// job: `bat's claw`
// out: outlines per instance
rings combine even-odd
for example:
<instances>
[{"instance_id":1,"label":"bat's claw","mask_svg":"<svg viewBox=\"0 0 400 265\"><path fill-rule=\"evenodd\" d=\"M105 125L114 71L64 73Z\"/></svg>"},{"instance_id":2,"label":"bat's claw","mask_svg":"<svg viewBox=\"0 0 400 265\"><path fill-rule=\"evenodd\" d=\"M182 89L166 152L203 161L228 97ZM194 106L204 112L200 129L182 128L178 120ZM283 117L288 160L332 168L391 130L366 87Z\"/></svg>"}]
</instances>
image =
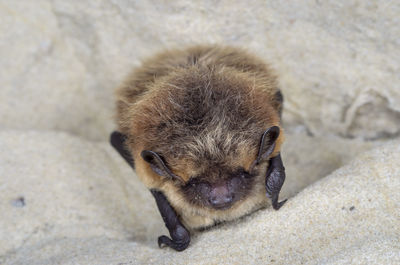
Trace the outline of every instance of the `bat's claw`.
<instances>
[{"instance_id":1,"label":"bat's claw","mask_svg":"<svg viewBox=\"0 0 400 265\"><path fill-rule=\"evenodd\" d=\"M158 239L158 244L160 248L167 246L177 251L181 251L185 250L188 246L190 242L190 235L189 233L184 227L180 226L175 229L171 234L172 239L164 235L160 236Z\"/></svg>"},{"instance_id":2,"label":"bat's claw","mask_svg":"<svg viewBox=\"0 0 400 265\"><path fill-rule=\"evenodd\" d=\"M274 195L272 195L272 199L271 197L272 203L272 208L274 208L274 210L278 210L284 205L287 200L287 199L280 202L278 202L278 194Z\"/></svg>"}]
</instances>

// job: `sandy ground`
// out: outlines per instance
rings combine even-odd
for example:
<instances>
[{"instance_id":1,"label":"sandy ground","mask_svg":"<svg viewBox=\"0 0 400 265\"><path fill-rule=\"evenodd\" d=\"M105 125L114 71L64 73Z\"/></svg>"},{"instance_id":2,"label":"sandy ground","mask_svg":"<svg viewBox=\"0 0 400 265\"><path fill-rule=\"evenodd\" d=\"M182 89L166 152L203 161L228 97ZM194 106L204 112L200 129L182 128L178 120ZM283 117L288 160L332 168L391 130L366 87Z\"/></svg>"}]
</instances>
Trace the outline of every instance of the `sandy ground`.
<instances>
[{"instance_id":1,"label":"sandy ground","mask_svg":"<svg viewBox=\"0 0 400 265\"><path fill-rule=\"evenodd\" d=\"M278 264L315 263L356 263L395 264L400 262L399 242L400 238L400 177L400 140L390 141L379 145L372 150L369 143L363 144L358 141L331 138L328 145L325 138L313 138L303 135L288 138L285 148L293 150L287 154L288 177L281 196L290 198L281 210L264 209L238 221L218 226L208 231L195 234L189 248L181 254L169 249L160 250L156 244L156 237L167 232L158 213L153 199L122 159L105 143L94 143L62 133L48 132L25 132L9 131L0 133L0 150L8 150L0 155L3 166L1 172L2 179L0 211L4 214L0 221L1 234L5 240L0 243L3 264L128 264L133 263L174 264L269 263L274 261ZM308 185L336 168L340 168L312 185ZM346 162L358 152L363 153L351 162ZM307 143L306 148L298 148L299 142ZM317 164L316 155L321 160ZM342 153L346 149L351 151Z\"/></svg>"},{"instance_id":2,"label":"sandy ground","mask_svg":"<svg viewBox=\"0 0 400 265\"><path fill-rule=\"evenodd\" d=\"M59 0L25 1L0 0L0 213L0 264L288 264L400 264L400 31L399 22L400 4L394 1L297 1L289 4L279 1L157 1L63 1ZM246 47L270 63L280 77L280 85L285 97L284 124L288 135L282 153L287 171L287 178L281 196L290 199L280 211L264 209L244 218L194 235L190 247L182 253L156 247L156 238L166 232L152 197L129 167L107 143L108 134L113 130L113 89L144 57L162 49L197 43L219 43Z\"/></svg>"}]
</instances>

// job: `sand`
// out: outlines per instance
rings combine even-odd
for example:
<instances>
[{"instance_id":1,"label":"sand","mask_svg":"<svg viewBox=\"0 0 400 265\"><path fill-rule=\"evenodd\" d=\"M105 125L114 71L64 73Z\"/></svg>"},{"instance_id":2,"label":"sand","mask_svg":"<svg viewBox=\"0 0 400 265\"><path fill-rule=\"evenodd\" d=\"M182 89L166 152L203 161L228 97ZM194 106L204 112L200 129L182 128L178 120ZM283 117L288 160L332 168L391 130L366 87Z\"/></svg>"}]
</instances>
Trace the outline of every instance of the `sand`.
<instances>
[{"instance_id":1,"label":"sand","mask_svg":"<svg viewBox=\"0 0 400 265\"><path fill-rule=\"evenodd\" d=\"M289 4L279 1L208 1L198 2L185 0L174 2L90 1L5 1L0 2L0 84L0 264L400 264L400 67L399 22L400 4L393 1L299 1ZM279 211L266 208L244 218L193 235L191 244L185 252L177 253L170 249L159 249L155 241L159 235L167 233L152 197L129 167L108 144L108 135L115 127L112 116L114 112L113 90L142 58L164 48L198 43L220 43L245 47L271 63L280 78L280 86L285 97L284 124L288 136L281 152L288 175L280 197L290 199Z\"/></svg>"},{"instance_id":2,"label":"sand","mask_svg":"<svg viewBox=\"0 0 400 265\"><path fill-rule=\"evenodd\" d=\"M400 162L400 140L390 141L373 148L367 144L363 146L355 140L330 139L330 144L322 143L327 139L313 138L305 135L288 138L286 147L294 150L287 158L288 178L281 196L290 198L281 210L264 209L240 220L215 227L207 231L194 234L190 247L182 253L167 249L159 249L156 243L156 237L166 232L151 195L142 185L126 163L105 143L93 143L64 133L48 132L27 132L9 131L0 133L0 150L9 150L0 154L2 165L1 203L0 210L4 214L0 222L2 238L7 239L1 242L2 264L139 264L173 264L270 263L284 264L307 263L356 263L395 264L400 261L399 243L400 237ZM339 169L303 189L302 184L321 178L324 171L317 167L311 167L305 172L297 174L304 166L315 164L314 157L301 155L305 150L294 148L299 141L312 143L313 147L324 145L324 149L316 149L322 156L330 156L332 163L325 162L325 169L339 165ZM338 161L347 160L352 154L343 155L336 151L337 146L343 146L362 153L342 167Z\"/></svg>"}]
</instances>

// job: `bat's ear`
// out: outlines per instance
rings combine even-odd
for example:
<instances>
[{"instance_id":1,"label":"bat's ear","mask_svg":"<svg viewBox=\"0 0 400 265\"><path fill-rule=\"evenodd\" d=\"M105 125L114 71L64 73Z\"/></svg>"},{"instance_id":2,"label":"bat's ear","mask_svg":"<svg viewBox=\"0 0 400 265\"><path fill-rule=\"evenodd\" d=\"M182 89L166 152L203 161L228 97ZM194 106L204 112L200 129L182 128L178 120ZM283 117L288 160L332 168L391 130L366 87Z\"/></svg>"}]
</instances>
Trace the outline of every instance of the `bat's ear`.
<instances>
[{"instance_id":1,"label":"bat's ear","mask_svg":"<svg viewBox=\"0 0 400 265\"><path fill-rule=\"evenodd\" d=\"M269 158L270 154L271 155L275 148L276 141L279 136L280 132L280 130L278 126L273 126L269 128L263 133L261 140L259 150L256 161L256 165L263 161Z\"/></svg>"},{"instance_id":2,"label":"bat's ear","mask_svg":"<svg viewBox=\"0 0 400 265\"><path fill-rule=\"evenodd\" d=\"M163 160L156 152L147 150L143 150L141 153L142 158L147 162L151 165L150 166L155 173L161 176L179 180L179 181L184 182L184 181L181 177L174 174L171 171L165 164Z\"/></svg>"}]
</instances>

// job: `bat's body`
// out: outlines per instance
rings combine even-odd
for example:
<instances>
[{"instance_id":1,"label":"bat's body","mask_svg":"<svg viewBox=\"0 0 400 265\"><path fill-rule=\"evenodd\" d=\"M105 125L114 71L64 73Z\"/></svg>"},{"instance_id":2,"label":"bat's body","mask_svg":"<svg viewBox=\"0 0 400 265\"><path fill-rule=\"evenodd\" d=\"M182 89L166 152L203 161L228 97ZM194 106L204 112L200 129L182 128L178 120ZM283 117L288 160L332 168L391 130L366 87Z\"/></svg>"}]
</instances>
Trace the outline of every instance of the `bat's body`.
<instances>
[{"instance_id":1,"label":"bat's body","mask_svg":"<svg viewBox=\"0 0 400 265\"><path fill-rule=\"evenodd\" d=\"M270 197L274 209L278 209L284 202L278 203L278 196L285 177L280 151L283 135L280 125L280 116L282 105L282 96L277 86L275 77L263 62L239 49L229 47L197 46L184 50L168 51L150 59L134 72L118 90L117 113L119 132L114 132L111 137L112 144L136 171L139 177L152 193L172 239L165 236L159 237L159 245L165 244L177 250L184 250L190 242L189 230L207 227L219 222L235 219L267 205Z\"/></svg>"}]
</instances>

